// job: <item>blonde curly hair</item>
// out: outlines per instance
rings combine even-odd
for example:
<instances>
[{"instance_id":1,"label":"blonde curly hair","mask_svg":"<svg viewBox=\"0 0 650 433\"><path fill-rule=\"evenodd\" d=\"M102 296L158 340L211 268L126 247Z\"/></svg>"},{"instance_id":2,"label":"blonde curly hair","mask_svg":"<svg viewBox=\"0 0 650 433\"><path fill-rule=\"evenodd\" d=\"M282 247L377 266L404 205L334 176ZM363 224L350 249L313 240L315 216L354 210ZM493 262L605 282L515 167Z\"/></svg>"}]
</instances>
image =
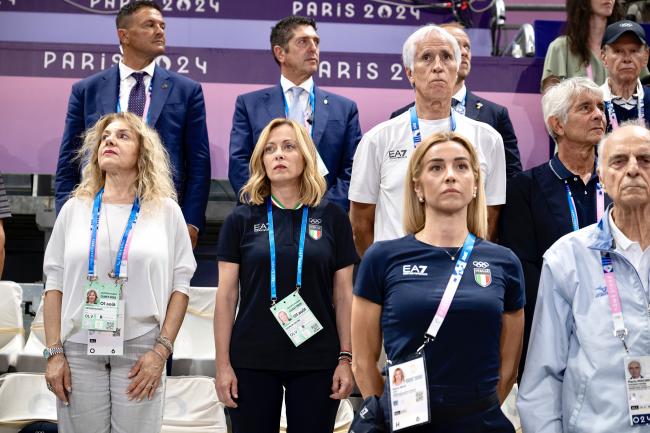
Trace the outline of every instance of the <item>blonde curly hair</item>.
<instances>
[{"instance_id":1,"label":"blonde curly hair","mask_svg":"<svg viewBox=\"0 0 650 433\"><path fill-rule=\"evenodd\" d=\"M135 189L142 205L159 202L167 197L177 201L176 192L172 181L170 160L167 152L155 130L147 125L139 116L128 112L106 114L83 134L83 143L76 158L81 159L83 168L80 184L72 191L72 196L84 199L92 199L105 184L105 172L100 169L98 160L99 148L104 130L112 123L116 121L123 121L135 135L139 146L138 148L137 173Z\"/></svg>"}]
</instances>

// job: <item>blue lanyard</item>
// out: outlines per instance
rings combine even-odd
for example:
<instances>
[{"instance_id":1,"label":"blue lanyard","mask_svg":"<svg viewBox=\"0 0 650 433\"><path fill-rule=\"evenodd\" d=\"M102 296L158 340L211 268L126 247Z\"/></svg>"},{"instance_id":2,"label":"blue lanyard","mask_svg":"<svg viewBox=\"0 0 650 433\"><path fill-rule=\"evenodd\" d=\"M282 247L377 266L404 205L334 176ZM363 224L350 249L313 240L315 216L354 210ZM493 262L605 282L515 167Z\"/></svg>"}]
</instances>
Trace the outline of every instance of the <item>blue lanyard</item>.
<instances>
[{"instance_id":1,"label":"blue lanyard","mask_svg":"<svg viewBox=\"0 0 650 433\"><path fill-rule=\"evenodd\" d=\"M100 215L101 204L104 188L102 188L96 195L93 205L91 228L91 233L89 257L88 270L88 280L97 280L95 268L96 246L96 241ZM128 221L124 231L111 277L126 280L126 275L121 275L121 267L127 245L127 241L138 216L140 208L140 203L137 196L134 201Z\"/></svg>"},{"instance_id":2,"label":"blue lanyard","mask_svg":"<svg viewBox=\"0 0 650 433\"><path fill-rule=\"evenodd\" d=\"M267 199L267 210L268 232L270 250L271 272L270 278L271 300L273 305L277 300L276 271L276 253L274 235L274 229L271 198ZM296 290L300 290L302 282L302 272L304 252L305 237L308 217L308 207L304 205L302 213L301 231L299 244L296 281Z\"/></svg>"},{"instance_id":3,"label":"blue lanyard","mask_svg":"<svg viewBox=\"0 0 650 433\"><path fill-rule=\"evenodd\" d=\"M573 231L576 231L580 229L575 202L573 198L572 193L568 184L567 180L564 180L565 189L570 213L572 222ZM604 193L601 186L599 182L596 185L597 214L597 220L600 220L604 207Z\"/></svg>"},{"instance_id":4,"label":"blue lanyard","mask_svg":"<svg viewBox=\"0 0 650 433\"><path fill-rule=\"evenodd\" d=\"M311 90L309 94L309 101L311 109L311 117L308 121L311 127L310 130L310 134L313 139L313 124L315 120L315 99L314 84L312 84ZM285 92L286 91L282 90L283 101L285 112L285 117L289 117L289 109L288 102L286 98ZM294 104L299 101L293 101Z\"/></svg>"},{"instance_id":5,"label":"blue lanyard","mask_svg":"<svg viewBox=\"0 0 650 433\"><path fill-rule=\"evenodd\" d=\"M149 104L148 109L146 114L146 118L144 118L145 123L149 124L150 115L149 114L151 106L151 99L153 87L152 86L153 82L153 78L152 76L151 81L148 89L149 95ZM120 113L122 110L121 111L120 94L120 81L118 77L117 98L116 113Z\"/></svg>"},{"instance_id":6,"label":"blue lanyard","mask_svg":"<svg viewBox=\"0 0 650 433\"><path fill-rule=\"evenodd\" d=\"M570 189L567 181L564 179L564 183L571 217L573 229L574 232L580 229L575 203Z\"/></svg>"},{"instance_id":7,"label":"blue lanyard","mask_svg":"<svg viewBox=\"0 0 650 433\"><path fill-rule=\"evenodd\" d=\"M414 147L416 147L422 141L421 135L417 113L415 106L413 106L409 109L410 115L410 124L412 132ZM452 109L450 113L450 127L451 131L455 131L456 127L455 110Z\"/></svg>"}]
</instances>

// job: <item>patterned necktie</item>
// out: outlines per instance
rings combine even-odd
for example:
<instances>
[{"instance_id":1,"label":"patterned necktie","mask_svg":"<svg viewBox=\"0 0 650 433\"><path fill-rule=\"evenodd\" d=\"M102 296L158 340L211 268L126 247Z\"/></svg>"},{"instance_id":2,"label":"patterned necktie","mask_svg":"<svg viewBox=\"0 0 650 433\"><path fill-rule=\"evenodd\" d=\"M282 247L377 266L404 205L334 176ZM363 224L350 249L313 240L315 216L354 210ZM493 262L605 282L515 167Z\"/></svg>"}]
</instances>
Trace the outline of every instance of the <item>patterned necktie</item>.
<instances>
[{"instance_id":1,"label":"patterned necktie","mask_svg":"<svg viewBox=\"0 0 650 433\"><path fill-rule=\"evenodd\" d=\"M129 96L128 111L138 115L138 116L142 117L144 113L145 104L146 100L144 78L147 73L145 72L135 72L130 75L136 80L136 83L132 89Z\"/></svg>"},{"instance_id":2,"label":"patterned necktie","mask_svg":"<svg viewBox=\"0 0 650 433\"><path fill-rule=\"evenodd\" d=\"M304 126L305 122L305 117L300 98L301 94L305 91L302 87L296 87L291 87L290 91L292 94L292 101L291 106L289 110L288 117L289 119L294 121L303 126Z\"/></svg>"},{"instance_id":3,"label":"patterned necktie","mask_svg":"<svg viewBox=\"0 0 650 433\"><path fill-rule=\"evenodd\" d=\"M465 108L464 104L460 101L453 98L452 99L452 108L458 113L462 115L465 115Z\"/></svg>"}]
</instances>

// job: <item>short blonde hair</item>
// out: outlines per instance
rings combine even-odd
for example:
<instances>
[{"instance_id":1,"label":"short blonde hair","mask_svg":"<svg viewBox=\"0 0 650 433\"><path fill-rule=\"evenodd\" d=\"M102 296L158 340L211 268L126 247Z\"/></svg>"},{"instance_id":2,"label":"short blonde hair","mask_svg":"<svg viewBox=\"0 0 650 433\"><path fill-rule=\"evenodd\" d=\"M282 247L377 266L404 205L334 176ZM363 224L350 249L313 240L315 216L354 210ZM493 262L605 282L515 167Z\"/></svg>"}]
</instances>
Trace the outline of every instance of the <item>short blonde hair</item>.
<instances>
[{"instance_id":1,"label":"short blonde hair","mask_svg":"<svg viewBox=\"0 0 650 433\"><path fill-rule=\"evenodd\" d=\"M101 169L98 162L99 148L104 130L114 121L123 121L135 133L138 144L137 174L135 187L137 196L143 205L160 201L165 198L171 198L176 200L176 192L172 181L169 157L156 131L150 127L137 115L127 112L106 114L84 133L83 144L78 153L77 158L81 159L83 168L81 182L74 190L72 196L80 198L93 198L105 183L105 173Z\"/></svg>"},{"instance_id":2,"label":"short blonde hair","mask_svg":"<svg viewBox=\"0 0 650 433\"><path fill-rule=\"evenodd\" d=\"M265 169L263 161L264 151L272 131L279 126L286 125L292 128L295 135L297 147L304 160L304 169L302 173L300 183L299 200L303 205L314 207L320 203L327 189L327 184L324 177L320 174L317 164L317 150L309 134L305 128L292 120L281 118L275 118L265 127L260 136L252 153L249 165L250 178L240 191L240 202L258 205L263 204L265 200L271 193L271 185Z\"/></svg>"},{"instance_id":3,"label":"short blonde hair","mask_svg":"<svg viewBox=\"0 0 650 433\"><path fill-rule=\"evenodd\" d=\"M468 205L467 216L467 225L470 232L481 238L487 238L487 209L484 189L478 156L471 142L460 134L453 132L442 132L430 136L419 144L410 159L406 177L404 199L404 229L406 233L414 234L424 229L426 216L424 204L419 202L415 189L422 172L422 160L430 148L439 143L454 142L463 146L468 152L470 156L470 164L476 181L477 193Z\"/></svg>"}]
</instances>

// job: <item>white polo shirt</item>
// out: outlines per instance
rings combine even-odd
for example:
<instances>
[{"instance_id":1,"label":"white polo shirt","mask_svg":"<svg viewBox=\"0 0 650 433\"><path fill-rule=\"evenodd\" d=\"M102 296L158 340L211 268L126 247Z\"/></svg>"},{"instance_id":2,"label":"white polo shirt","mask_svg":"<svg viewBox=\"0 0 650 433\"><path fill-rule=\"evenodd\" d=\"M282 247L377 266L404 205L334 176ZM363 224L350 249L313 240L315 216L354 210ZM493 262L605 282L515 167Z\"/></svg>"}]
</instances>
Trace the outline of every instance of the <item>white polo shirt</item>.
<instances>
[{"instance_id":1,"label":"white polo shirt","mask_svg":"<svg viewBox=\"0 0 650 433\"><path fill-rule=\"evenodd\" d=\"M364 135L357 148L354 158L349 193L350 201L372 204L376 204L374 232L374 241L395 239L404 236L403 225L403 209L405 177L408 169L408 159L414 150L414 146L410 124L410 112L406 111L400 115L376 126ZM498 205L506 203L506 172L504 148L502 137L497 131L487 124L456 114L456 132L467 138L474 146L478 154L488 205ZM423 140L434 133L451 129L449 118L439 120L429 120L419 119L421 136Z\"/></svg>"}]
</instances>

